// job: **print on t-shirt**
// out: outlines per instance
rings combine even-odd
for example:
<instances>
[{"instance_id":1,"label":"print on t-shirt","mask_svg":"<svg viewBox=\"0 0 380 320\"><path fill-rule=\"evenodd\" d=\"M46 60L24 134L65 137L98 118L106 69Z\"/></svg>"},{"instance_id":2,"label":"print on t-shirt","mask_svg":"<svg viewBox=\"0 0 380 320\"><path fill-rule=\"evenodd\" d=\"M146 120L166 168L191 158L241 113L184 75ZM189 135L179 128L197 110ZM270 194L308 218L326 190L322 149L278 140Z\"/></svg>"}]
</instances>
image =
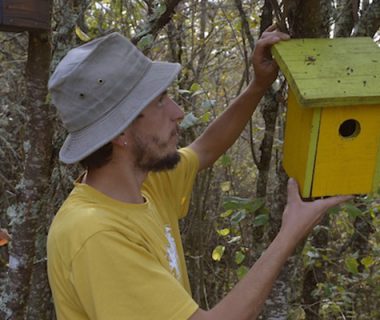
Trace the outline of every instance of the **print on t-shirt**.
<instances>
[{"instance_id":1,"label":"print on t-shirt","mask_svg":"<svg viewBox=\"0 0 380 320\"><path fill-rule=\"evenodd\" d=\"M169 264L170 269L173 275L179 280L181 279L181 275L179 266L179 262L177 250L175 241L172 235L171 227L169 225L165 225L165 234L168 242L167 251L167 257Z\"/></svg>"}]
</instances>

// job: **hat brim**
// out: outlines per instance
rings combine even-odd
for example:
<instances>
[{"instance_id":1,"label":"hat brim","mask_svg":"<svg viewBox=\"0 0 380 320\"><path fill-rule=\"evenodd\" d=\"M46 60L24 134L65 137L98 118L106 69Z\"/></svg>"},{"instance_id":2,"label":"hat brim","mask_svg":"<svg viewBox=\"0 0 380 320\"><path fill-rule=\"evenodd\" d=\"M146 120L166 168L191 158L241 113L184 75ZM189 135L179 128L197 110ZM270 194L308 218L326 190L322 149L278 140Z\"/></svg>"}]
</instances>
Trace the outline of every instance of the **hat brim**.
<instances>
[{"instance_id":1,"label":"hat brim","mask_svg":"<svg viewBox=\"0 0 380 320\"><path fill-rule=\"evenodd\" d=\"M109 142L124 131L129 125L142 111L147 105L168 88L177 76L182 66L178 63L160 62L152 62L152 65L132 92L128 95L109 112L96 122L87 127L77 131L69 133L60 151L59 156L60 160L67 164L72 164L80 161Z\"/></svg>"}]
</instances>

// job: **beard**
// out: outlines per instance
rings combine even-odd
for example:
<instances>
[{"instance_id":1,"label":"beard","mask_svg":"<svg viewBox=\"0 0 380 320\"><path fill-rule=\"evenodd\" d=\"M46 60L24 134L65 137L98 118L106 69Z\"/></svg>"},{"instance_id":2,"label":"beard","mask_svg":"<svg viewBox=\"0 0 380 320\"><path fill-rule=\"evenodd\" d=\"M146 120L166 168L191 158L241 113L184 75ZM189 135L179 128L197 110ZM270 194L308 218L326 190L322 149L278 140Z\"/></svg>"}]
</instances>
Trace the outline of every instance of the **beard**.
<instances>
[{"instance_id":1,"label":"beard","mask_svg":"<svg viewBox=\"0 0 380 320\"><path fill-rule=\"evenodd\" d=\"M162 152L168 148L169 143L160 141L158 137L154 136L150 137L150 143L145 142L138 136L134 134L134 148L133 152L135 156L135 166L140 169L147 172L151 171L156 172L174 169L180 160L180 156L178 150L168 153L164 153ZM171 136L177 134L174 130Z\"/></svg>"}]
</instances>

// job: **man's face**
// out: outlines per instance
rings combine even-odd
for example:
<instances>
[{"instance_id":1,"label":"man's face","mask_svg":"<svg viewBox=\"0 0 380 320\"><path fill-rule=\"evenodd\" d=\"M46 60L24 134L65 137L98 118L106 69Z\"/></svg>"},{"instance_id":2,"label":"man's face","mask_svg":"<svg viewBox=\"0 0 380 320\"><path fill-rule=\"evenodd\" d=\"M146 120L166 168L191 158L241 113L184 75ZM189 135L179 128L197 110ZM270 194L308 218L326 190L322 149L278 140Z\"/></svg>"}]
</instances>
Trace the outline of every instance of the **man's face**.
<instances>
[{"instance_id":1,"label":"man's face","mask_svg":"<svg viewBox=\"0 0 380 320\"><path fill-rule=\"evenodd\" d=\"M169 98L166 91L148 105L130 127L130 137L131 148L134 155L135 163L136 167L145 171L158 171L172 169L178 163L180 158L177 149L179 130L178 122L183 118L184 114L175 102Z\"/></svg>"}]
</instances>

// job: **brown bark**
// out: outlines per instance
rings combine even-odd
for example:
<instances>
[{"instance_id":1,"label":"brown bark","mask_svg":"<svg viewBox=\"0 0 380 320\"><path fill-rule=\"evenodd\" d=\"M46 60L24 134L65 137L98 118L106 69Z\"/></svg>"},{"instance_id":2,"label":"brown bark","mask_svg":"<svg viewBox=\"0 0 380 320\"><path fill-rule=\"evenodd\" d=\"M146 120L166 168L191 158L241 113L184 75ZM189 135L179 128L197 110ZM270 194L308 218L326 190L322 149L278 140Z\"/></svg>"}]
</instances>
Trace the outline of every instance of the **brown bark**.
<instances>
[{"instance_id":1,"label":"brown bark","mask_svg":"<svg viewBox=\"0 0 380 320\"><path fill-rule=\"evenodd\" d=\"M24 143L25 159L23 176L17 188L17 204L9 207L8 214L11 220L12 241L9 248L9 268L6 289L2 294L2 308L1 313L4 319L24 319L26 311L30 287L29 286L33 269L36 233L36 229L47 222L40 216L41 204L41 196L45 191L49 181L50 165L51 128L48 105L46 104L47 86L51 56L51 50L48 32L31 32L29 36L28 61L26 68L27 97L26 102L28 109L28 118Z\"/></svg>"},{"instance_id":2,"label":"brown bark","mask_svg":"<svg viewBox=\"0 0 380 320\"><path fill-rule=\"evenodd\" d=\"M265 30L265 29L269 27L273 22L273 14L272 9L271 0L265 0L262 9L261 19L260 28L260 36Z\"/></svg>"},{"instance_id":3,"label":"brown bark","mask_svg":"<svg viewBox=\"0 0 380 320\"><path fill-rule=\"evenodd\" d=\"M328 37L330 30L332 7L331 1L327 0L311 0L305 1L293 0L288 0L286 9L284 6L285 13L288 20L290 33L293 38L313 38Z\"/></svg>"}]
</instances>

